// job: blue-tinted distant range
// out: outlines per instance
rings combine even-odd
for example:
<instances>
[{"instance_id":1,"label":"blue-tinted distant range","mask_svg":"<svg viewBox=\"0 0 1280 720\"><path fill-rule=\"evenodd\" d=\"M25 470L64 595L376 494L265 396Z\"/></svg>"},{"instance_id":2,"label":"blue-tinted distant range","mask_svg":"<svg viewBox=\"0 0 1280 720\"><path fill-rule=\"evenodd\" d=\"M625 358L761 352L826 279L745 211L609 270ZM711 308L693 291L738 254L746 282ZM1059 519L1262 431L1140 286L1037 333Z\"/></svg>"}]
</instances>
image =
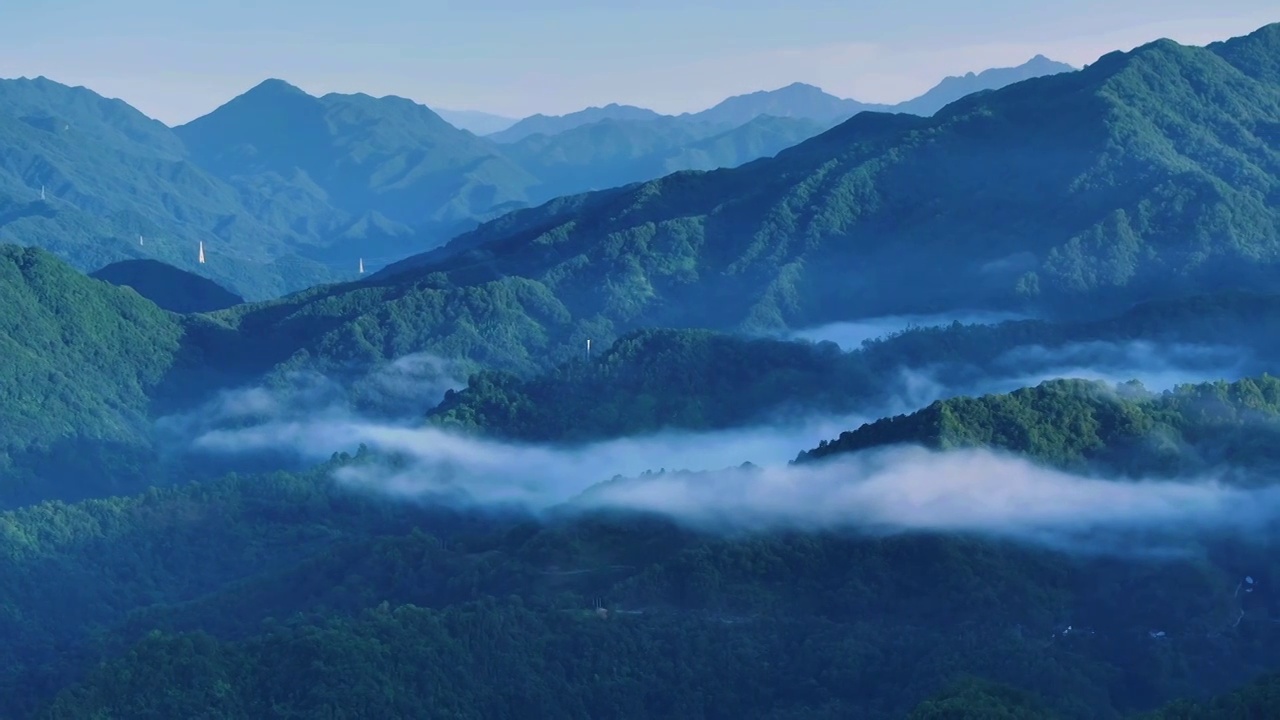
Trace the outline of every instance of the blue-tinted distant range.
<instances>
[{"instance_id":1,"label":"blue-tinted distant range","mask_svg":"<svg viewBox=\"0 0 1280 720\"><path fill-rule=\"evenodd\" d=\"M474 111L437 111L403 97L332 93L315 96L280 78L262 81L205 115L171 129L120 101L43 77L0 80L0 109L10 120L4 130L15 155L1 167L0 199L10 210L0 214L0 240L44 246L88 272L114 262L151 258L204 275L247 300L266 299L327 281L352 279L438 245L484 221L561 196L625 185L681 171L732 167L780 152L864 111L894 111L928 115L958 97L1073 68L1038 55L1022 65L949 77L920 97L889 107L840 98L803 83L732 97L699 112L674 115L614 103L559 116L536 115L516 121Z\"/></svg>"},{"instance_id":2,"label":"blue-tinted distant range","mask_svg":"<svg viewBox=\"0 0 1280 720\"><path fill-rule=\"evenodd\" d=\"M56 2L6 3L0 30L0 77L45 76L125 99L146 114L174 126L195 118L266 77L282 77L313 94L362 92L409 97L431 107L485 112L516 119L536 114L559 115L616 102L674 115L710 107L723 98L800 82L867 103L894 104L922 94L944 76L1020 64L1038 53L1080 68L1112 50L1127 50L1163 36L1192 46L1243 34L1277 19L1272 0L1132 0L1068 0L1050 3L1004 0L965 4L942 0L816 0L691 3L680 0L655 0L631 6L577 0L458 2L451 0L368 0L359 3L319 0L304 5L277 0L249 3L163 3L158 0L60 0Z\"/></svg>"},{"instance_id":3,"label":"blue-tinted distant range","mask_svg":"<svg viewBox=\"0 0 1280 720\"><path fill-rule=\"evenodd\" d=\"M784 8L751 0L723 10L664 1L627 11L566 2L474 8L453 4L371 0L358 8L322 1L302 14L280 2L233 9L162 5L152 0L126 0L106 6L74 1L7 7L1 33L0 78L0 109L6 160L0 166L0 241L43 246L87 272L125 260L152 259L197 272L247 300L267 299L325 282L349 280L440 245L483 222L563 196L658 178L678 171L729 168L776 154L865 111L929 114L966 95L1086 65L1102 54L1165 36L1192 44L1258 28L1269 8L1244 1L1220 3L1208 20L1191 2L1109 4L1080 2L1035 9L1004 1L958 11L949 4L830 3L818 0Z\"/></svg>"}]
</instances>

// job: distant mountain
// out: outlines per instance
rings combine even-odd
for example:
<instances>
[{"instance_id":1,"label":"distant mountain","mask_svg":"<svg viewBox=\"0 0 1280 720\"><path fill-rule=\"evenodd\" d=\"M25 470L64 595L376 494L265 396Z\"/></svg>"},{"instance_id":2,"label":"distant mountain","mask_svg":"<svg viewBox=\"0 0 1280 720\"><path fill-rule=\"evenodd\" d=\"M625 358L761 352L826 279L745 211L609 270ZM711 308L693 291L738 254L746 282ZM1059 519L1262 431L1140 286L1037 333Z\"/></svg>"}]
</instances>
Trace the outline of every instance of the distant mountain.
<instances>
[{"instance_id":1,"label":"distant mountain","mask_svg":"<svg viewBox=\"0 0 1280 720\"><path fill-rule=\"evenodd\" d=\"M196 246L204 241L210 262L199 271L249 300L264 299L332 280L351 279L360 260L371 270L433 247L487 219L559 196L646 180L674 171L731 167L774 154L831 126L840 115L863 107L802 85L730 99L696 117L671 118L642 108L612 105L556 118L534 117L508 129L505 144L460 130L430 109L402 98L331 94L316 98L281 80L267 80L206 116L171 130L118 101L43 79L0 81L0 139L12 152L0 159L0 240L47 247L86 271L122 260L150 258L187 270L196 270ZM139 235L155 239L142 247L134 242Z\"/></svg>"},{"instance_id":2,"label":"distant mountain","mask_svg":"<svg viewBox=\"0 0 1280 720\"><path fill-rule=\"evenodd\" d=\"M264 299L332 280L353 279L360 259L371 270L438 245L483 220L567 194L648 179L676 170L736 165L779 150L822 129L806 122L762 127L644 125L638 121L599 121L552 140L537 134L521 144L501 145L454 127L428 108L404 99L332 94L316 98L279 79L266 81L205 116L172 130L118 101L44 79L0 81L0 137L12 151L0 159L0 240L47 247L86 271L124 260L150 258L185 270L196 270L197 245L204 242L209 260L199 271L248 300ZM697 144L728 132L714 147Z\"/></svg>"},{"instance_id":3,"label":"distant mountain","mask_svg":"<svg viewBox=\"0 0 1280 720\"><path fill-rule=\"evenodd\" d=\"M539 190L549 196L565 195L585 189L603 189L640 181L682 170L704 170L736 166L780 151L822 131L824 126L805 119L760 117L736 127L731 124L696 123L666 116L647 121L605 120L581 126L553 135L533 135L506 146L507 154L544 180Z\"/></svg>"},{"instance_id":4,"label":"distant mountain","mask_svg":"<svg viewBox=\"0 0 1280 720\"><path fill-rule=\"evenodd\" d=\"M665 116L651 110L627 105L610 104L603 107L592 107L562 116L550 116L538 114L522 119L507 129L488 135L489 139L499 143L511 143L535 135L555 135L582 126L606 120L617 120L628 121L657 119Z\"/></svg>"},{"instance_id":5,"label":"distant mountain","mask_svg":"<svg viewBox=\"0 0 1280 720\"><path fill-rule=\"evenodd\" d=\"M506 204L527 202L526 190L537 184L537 179L501 154L492 144L454 127L426 107L399 97L374 98L365 94L312 96L281 80L268 80L210 113L175 129L196 161L240 188L289 187L293 193L303 192L351 217L374 210L393 221L446 234L487 215Z\"/></svg>"},{"instance_id":6,"label":"distant mountain","mask_svg":"<svg viewBox=\"0 0 1280 720\"><path fill-rule=\"evenodd\" d=\"M315 225L324 223L324 206L299 195L281 194L271 200L268 212L252 213L240 191L193 163L181 139L165 126L118 100L106 99L85 88L66 86L44 78L0 81L0 166L0 241L41 245L70 260L83 271L124 259L149 256L186 269L196 266L197 242L203 240L213 257L239 257L243 262L209 264L209 275L251 297L260 298L331 279L328 269L297 254L302 241L296 227L302 217L313 217ZM137 246L139 234L155 239L144 247Z\"/></svg>"},{"instance_id":7,"label":"distant mountain","mask_svg":"<svg viewBox=\"0 0 1280 720\"><path fill-rule=\"evenodd\" d=\"M770 91L762 91L731 97L709 109L694 113L687 113L679 117L701 122L741 125L761 115L805 119L822 123L834 124L863 111L887 111L891 106L868 104L853 100L840 98L827 93L815 86L802 83L794 83L785 87Z\"/></svg>"},{"instance_id":8,"label":"distant mountain","mask_svg":"<svg viewBox=\"0 0 1280 720\"><path fill-rule=\"evenodd\" d=\"M963 76L949 76L921 96L892 106L893 111L924 115L932 115L945 106L968 95L986 90L994 90L1023 80L1065 72L1073 72L1075 68L1067 64L1054 61L1039 54L1017 67L988 69L976 74L971 72Z\"/></svg>"},{"instance_id":9,"label":"distant mountain","mask_svg":"<svg viewBox=\"0 0 1280 720\"><path fill-rule=\"evenodd\" d=\"M988 69L976 74L947 78L921 96L898 104L877 104L842 98L828 93L815 86L799 82L773 90L766 90L730 97L708 109L676 116L662 115L647 109L614 104L601 108L592 108L562 116L534 115L501 132L490 135L490 139L505 143L515 142L535 134L552 135L605 120L654 120L674 118L712 126L740 126L760 116L803 119L828 126L836 124L864 111L903 112L920 115L931 115L945 105L970 93L999 88L1025 79L1074 70L1071 66L1038 56L1017 67Z\"/></svg>"},{"instance_id":10,"label":"distant mountain","mask_svg":"<svg viewBox=\"0 0 1280 720\"><path fill-rule=\"evenodd\" d=\"M91 277L119 286L129 287L160 307L178 313L191 313L208 312L225 309L244 302L243 298L227 290L209 279L155 260L140 259L116 262L91 273Z\"/></svg>"},{"instance_id":11,"label":"distant mountain","mask_svg":"<svg viewBox=\"0 0 1280 720\"><path fill-rule=\"evenodd\" d=\"M472 110L452 110L436 108L433 110L445 120L454 126L481 136L499 132L508 129L520 120L517 118L513 118Z\"/></svg>"}]
</instances>

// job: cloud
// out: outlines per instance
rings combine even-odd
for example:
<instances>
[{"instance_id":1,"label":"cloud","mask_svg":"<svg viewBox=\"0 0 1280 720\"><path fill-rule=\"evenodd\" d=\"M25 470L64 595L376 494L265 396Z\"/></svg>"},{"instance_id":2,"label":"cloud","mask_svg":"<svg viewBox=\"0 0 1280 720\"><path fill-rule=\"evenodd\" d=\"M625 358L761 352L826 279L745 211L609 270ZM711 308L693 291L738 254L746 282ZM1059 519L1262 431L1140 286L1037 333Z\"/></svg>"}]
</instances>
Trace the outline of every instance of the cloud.
<instances>
[{"instance_id":1,"label":"cloud","mask_svg":"<svg viewBox=\"0 0 1280 720\"><path fill-rule=\"evenodd\" d=\"M988 450L936 452L914 447L897 447L839 456L830 462L786 464L776 457L763 466L747 464L723 469L761 452L765 430L657 435L566 447L506 443L458 435L432 428L391 427L370 423L320 421L216 432L200 439L206 449L232 451L283 444L322 453L342 444L363 443L375 451L377 459L340 468L336 477L344 483L401 498L473 507L516 507L536 513L557 509L620 510L660 514L680 523L709 531L844 530L880 535L908 532L964 533L1033 544L1071 552L1155 556L1179 553L1199 537L1261 533L1280 511L1280 488L1244 489L1213 479L1132 481L1075 475ZM795 436L773 440L772 452L795 448ZM659 464L693 470L644 473Z\"/></svg>"},{"instance_id":2,"label":"cloud","mask_svg":"<svg viewBox=\"0 0 1280 720\"><path fill-rule=\"evenodd\" d=\"M156 421L156 434L162 445L172 448L201 447L200 438L231 429L260 428L274 424L305 421L315 423L358 417L389 423L418 423L427 411L438 404L448 390L465 387L465 369L463 364L418 352L364 371L328 376L312 371L293 371L274 378L270 384L224 390L193 411L162 417Z\"/></svg>"},{"instance_id":3,"label":"cloud","mask_svg":"<svg viewBox=\"0 0 1280 720\"><path fill-rule=\"evenodd\" d=\"M852 415L828 415L711 432L671 430L570 446L503 442L422 426L421 416L452 382L453 365L425 356L410 357L344 384L314 375L293 375L278 389L253 388L223 395L195 421L187 417L188 441L200 452L228 457L287 453L308 464L366 444L375 454L338 470L340 482L402 498L474 506L514 506L538 513L556 508L617 509L659 513L699 528L732 530L843 529L868 533L959 532L1028 542L1078 552L1157 554L1179 551L1193 535L1256 531L1278 506L1271 490L1244 490L1211 477L1179 481L1124 481L1072 475L988 451L935 453L912 447L841 456L829 463L787 464L798 452L882 416L910 412L945 396L1002 392L1064 375L1121 382L1136 378L1152 389L1229 376L1249 367L1249 355L1240 349L1138 342L1092 342L1015 348L983 367L941 363L925 368L903 368L886 383L886 400ZM374 405L405 398L404 413L377 417L362 412L349 398L362 394ZM877 320L872 331L903 326L898 318Z\"/></svg>"},{"instance_id":4,"label":"cloud","mask_svg":"<svg viewBox=\"0 0 1280 720\"><path fill-rule=\"evenodd\" d=\"M966 533L1032 543L1070 551L1152 555L1178 552L1186 541L1208 535L1244 535L1264 531L1280 509L1280 488L1248 489L1229 486L1213 479L1125 481L1081 476L1041 467L1026 460L985 450L935 452L913 446L840 456L832 462L771 467L743 467L709 473L669 473L607 483L592 489L578 501L581 506L650 511L700 527L742 529L858 530L869 533L933 532Z\"/></svg>"}]
</instances>

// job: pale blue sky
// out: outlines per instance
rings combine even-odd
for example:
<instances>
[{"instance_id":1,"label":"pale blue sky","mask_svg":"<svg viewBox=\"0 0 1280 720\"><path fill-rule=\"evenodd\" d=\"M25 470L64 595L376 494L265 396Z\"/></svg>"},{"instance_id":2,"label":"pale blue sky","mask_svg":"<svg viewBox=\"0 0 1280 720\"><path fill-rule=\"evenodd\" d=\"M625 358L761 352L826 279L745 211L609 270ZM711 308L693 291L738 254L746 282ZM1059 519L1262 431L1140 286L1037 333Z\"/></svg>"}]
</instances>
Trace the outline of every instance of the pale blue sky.
<instances>
[{"instance_id":1,"label":"pale blue sky","mask_svg":"<svg viewBox=\"0 0 1280 720\"><path fill-rule=\"evenodd\" d=\"M44 76L122 99L171 125L201 115L267 77L281 77L316 95L331 91L402 95L434 107L481 110L518 117L538 112L558 114L618 101L672 113L702 109L730 95L806 81L841 96L872 102L894 102L918 95L946 75L1019 64L1038 53L1080 66L1113 49L1127 49L1162 36L1197 45L1249 32L1280 17L1275 0L775 0L637 0L625 3L606 0L218 0L4 0L0 15L0 77Z\"/></svg>"}]
</instances>

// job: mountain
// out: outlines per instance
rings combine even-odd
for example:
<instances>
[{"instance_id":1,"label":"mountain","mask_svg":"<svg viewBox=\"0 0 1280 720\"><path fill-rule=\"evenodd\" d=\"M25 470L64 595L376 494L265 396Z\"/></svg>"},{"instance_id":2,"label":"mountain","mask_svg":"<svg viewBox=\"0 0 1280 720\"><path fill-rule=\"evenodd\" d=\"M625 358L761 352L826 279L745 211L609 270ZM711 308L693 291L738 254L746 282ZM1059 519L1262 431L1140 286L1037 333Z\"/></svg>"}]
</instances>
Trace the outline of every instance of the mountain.
<instances>
[{"instance_id":1,"label":"mountain","mask_svg":"<svg viewBox=\"0 0 1280 720\"><path fill-rule=\"evenodd\" d=\"M1084 68L969 96L928 117L867 112L772 158L555 200L490 221L440 250L368 277L208 313L169 313L135 291L88 277L46 250L0 244L0 503L0 584L0 717L13 718L191 717L796 718L1107 720L1268 717L1275 705L1280 649L1277 485L1280 378L1280 288L1275 287L1280 127L1280 24L1201 49L1161 41ZM279 248L388 235L410 243L415 229L381 210L344 210L308 171L288 209L323 201L333 227L293 230ZM980 301L1043 316L982 326L898 317L877 325L901 330L847 345L780 339L841 333L812 325L891 311L958 315ZM169 135L113 104L53 87L51 107L78 96L107 160L138 159ZM169 159L240 201L271 196L218 162L271 175L299 158L285 140L255 155L228 132L234 152L200 161ZM433 409L412 375L383 375L380 390L411 402L390 422L347 401L354 377L418 364L468 378ZM602 132L618 159L655 153L608 120ZM779 436L796 462L743 463ZM222 474L258 446L276 454L256 467ZM279 86L269 109L315 106ZM146 211L178 221L190 206L171 199ZM369 120L360 131L400 141L391 120ZM87 143L19 146L20 153L91 150ZM1134 373L1161 375L1162 391L1123 381ZM30 114L35 132L76 125ZM797 417L813 440L790 440ZM413 128L435 121L412 108ZM169 460L195 450L203 462Z\"/></svg>"},{"instance_id":2,"label":"mountain","mask_svg":"<svg viewBox=\"0 0 1280 720\"><path fill-rule=\"evenodd\" d=\"M362 94L314 97L283 81L268 80L210 113L173 130L198 162L243 190L267 187L308 193L316 204L342 211L348 219L373 211L395 222L445 236L481 217L498 213L502 207L527 201L525 191L538 180L498 152L491 144L454 127L426 107L399 97L375 98Z\"/></svg>"},{"instance_id":3,"label":"mountain","mask_svg":"<svg viewBox=\"0 0 1280 720\"><path fill-rule=\"evenodd\" d=\"M40 245L68 259L85 271L120 260L151 256L183 269L195 269L197 244L204 241L212 258L236 257L237 263L211 262L206 271L217 280L249 297L261 298L332 279L327 267L298 255L298 235L289 225L316 208L288 197L277 198L272 218L249 212L238 190L205 171L189 158L182 140L166 127L118 100L105 99L86 89L69 87L44 78L0 80L0 145L8 149L0 158L0 241ZM137 246L139 234L153 241L144 247Z\"/></svg>"},{"instance_id":4,"label":"mountain","mask_svg":"<svg viewBox=\"0 0 1280 720\"><path fill-rule=\"evenodd\" d=\"M603 107L592 107L562 116L551 116L536 114L523 119L504 130L488 135L489 139L499 143L512 143L534 135L553 135L582 126L606 120L633 121L655 120L664 116L649 109L612 103Z\"/></svg>"},{"instance_id":5,"label":"mountain","mask_svg":"<svg viewBox=\"0 0 1280 720\"><path fill-rule=\"evenodd\" d=\"M731 167L774 154L822 131L823 125L804 119L761 116L736 127L731 124L694 123L666 117L648 121L604 120L580 126L552 135L533 135L506 145L507 154L542 178L541 193L550 196L570 194L585 189L604 189L662 176L678 170L702 170Z\"/></svg>"},{"instance_id":6,"label":"mountain","mask_svg":"<svg viewBox=\"0 0 1280 720\"><path fill-rule=\"evenodd\" d=\"M995 68L958 77L948 77L919 97L896 104L873 104L834 96L813 85L797 82L781 88L732 96L705 110L672 116L637 107L613 104L601 108L595 107L561 116L533 115L507 128L489 135L490 139L503 143L517 142L538 134L552 136L601 121L658 121L674 118L702 125L738 127L763 116L803 119L824 126L834 125L864 111L895 112L930 115L949 103L975 92L999 88L1025 79L1075 70L1072 66L1037 55L1024 64L1009 68Z\"/></svg>"},{"instance_id":7,"label":"mountain","mask_svg":"<svg viewBox=\"0 0 1280 720\"><path fill-rule=\"evenodd\" d=\"M435 112L441 117L452 125L460 129L466 130L480 136L496 133L507 129L519 121L518 119L472 110L452 110L436 108Z\"/></svg>"},{"instance_id":8,"label":"mountain","mask_svg":"<svg viewBox=\"0 0 1280 720\"><path fill-rule=\"evenodd\" d=\"M826 128L843 101L801 86L731 99L708 112L709 122L681 118L690 127L673 129L678 120L643 109L613 105L558 118L530 117L502 145L457 128L428 108L401 98L330 94L317 99L279 79L266 81L204 117L171 130L120 102L42 78L0 81L0 138L15 150L0 161L0 240L51 248L85 271L123 260L148 258L207 275L244 298L260 300L329 281L353 278L360 260L373 269L435 246L486 219L562 195L649 179L679 170L731 167L777 152ZM203 241L211 263L198 267L195 248ZM140 235L152 240L143 247L133 242Z\"/></svg>"},{"instance_id":9,"label":"mountain","mask_svg":"<svg viewBox=\"0 0 1280 720\"><path fill-rule=\"evenodd\" d=\"M1277 145L1280 83L1272 64L1256 61L1280 50L1280 24L1207 48L1184 47L1166 40L1104 57L1084 70L1037 78L957 101L930 118L867 112L771 158L708 173L686 172L631 186L566 198L491 221L435 251L391 265L374 277L379 293L395 287L473 288L515 279L539 283L574 319L611 332L644 325L750 329L795 328L860 317L945 311L956 307L1109 313L1141 300L1229 288L1274 291L1280 236L1280 150Z\"/></svg>"},{"instance_id":10,"label":"mountain","mask_svg":"<svg viewBox=\"0 0 1280 720\"><path fill-rule=\"evenodd\" d=\"M1071 65L1050 60L1042 55L1037 55L1030 60L1016 67L988 69L976 74L971 72L963 76L949 76L921 96L894 105L888 110L923 115L931 115L946 106L968 95L982 91L998 89L1026 79L1076 71Z\"/></svg>"},{"instance_id":11,"label":"mountain","mask_svg":"<svg viewBox=\"0 0 1280 720\"><path fill-rule=\"evenodd\" d=\"M1280 310L1280 296L1225 295L1143 304L1115 317L1089 322L1056 323L1039 320L1018 320L992 324L920 326L867 341L859 348L843 352L831 342L811 343L739 336L694 329L645 329L629 333L595 352L588 363L580 357L530 377L491 370L471 375L464 388L446 393L443 402L425 413L429 422L440 427L520 442L592 442L678 429L701 431L803 422L814 415L845 416L929 403L975 390L993 390L1087 368L1089 372L1127 378L1153 366L1152 355L1178 355L1180 364L1212 376L1227 365L1242 373L1260 374L1271 368L1270 359L1280 353L1280 320L1269 319ZM1176 349L1198 348L1198 361ZM929 410L935 418L946 405L937 404Z\"/></svg>"},{"instance_id":12,"label":"mountain","mask_svg":"<svg viewBox=\"0 0 1280 720\"><path fill-rule=\"evenodd\" d=\"M721 123L739 125L746 123L761 115L802 118L820 123L835 124L863 111L889 111L891 106L864 103L831 95L814 86L802 83L794 83L785 87L770 91L761 91L731 97L708 109L695 113L687 113L679 117L699 122Z\"/></svg>"},{"instance_id":13,"label":"mountain","mask_svg":"<svg viewBox=\"0 0 1280 720\"><path fill-rule=\"evenodd\" d=\"M224 309L244 302L243 298L227 290L211 280L154 260L145 259L115 262L92 273L89 276L116 285L129 287L162 308L177 313L209 312Z\"/></svg>"},{"instance_id":14,"label":"mountain","mask_svg":"<svg viewBox=\"0 0 1280 720\"><path fill-rule=\"evenodd\" d=\"M873 448L899 444L921 445L940 450L969 447L997 448L1016 452L1076 472L1192 477L1230 465L1236 470L1264 468L1270 474L1280 463L1280 455L1271 443L1280 431L1280 378L1264 376L1231 383L1221 382L1181 387L1162 393L1150 393L1136 383L1113 389L1102 383L1079 380L1054 380L1006 394L941 400L911 414L877 420L799 455L798 462L813 462Z\"/></svg>"}]
</instances>

